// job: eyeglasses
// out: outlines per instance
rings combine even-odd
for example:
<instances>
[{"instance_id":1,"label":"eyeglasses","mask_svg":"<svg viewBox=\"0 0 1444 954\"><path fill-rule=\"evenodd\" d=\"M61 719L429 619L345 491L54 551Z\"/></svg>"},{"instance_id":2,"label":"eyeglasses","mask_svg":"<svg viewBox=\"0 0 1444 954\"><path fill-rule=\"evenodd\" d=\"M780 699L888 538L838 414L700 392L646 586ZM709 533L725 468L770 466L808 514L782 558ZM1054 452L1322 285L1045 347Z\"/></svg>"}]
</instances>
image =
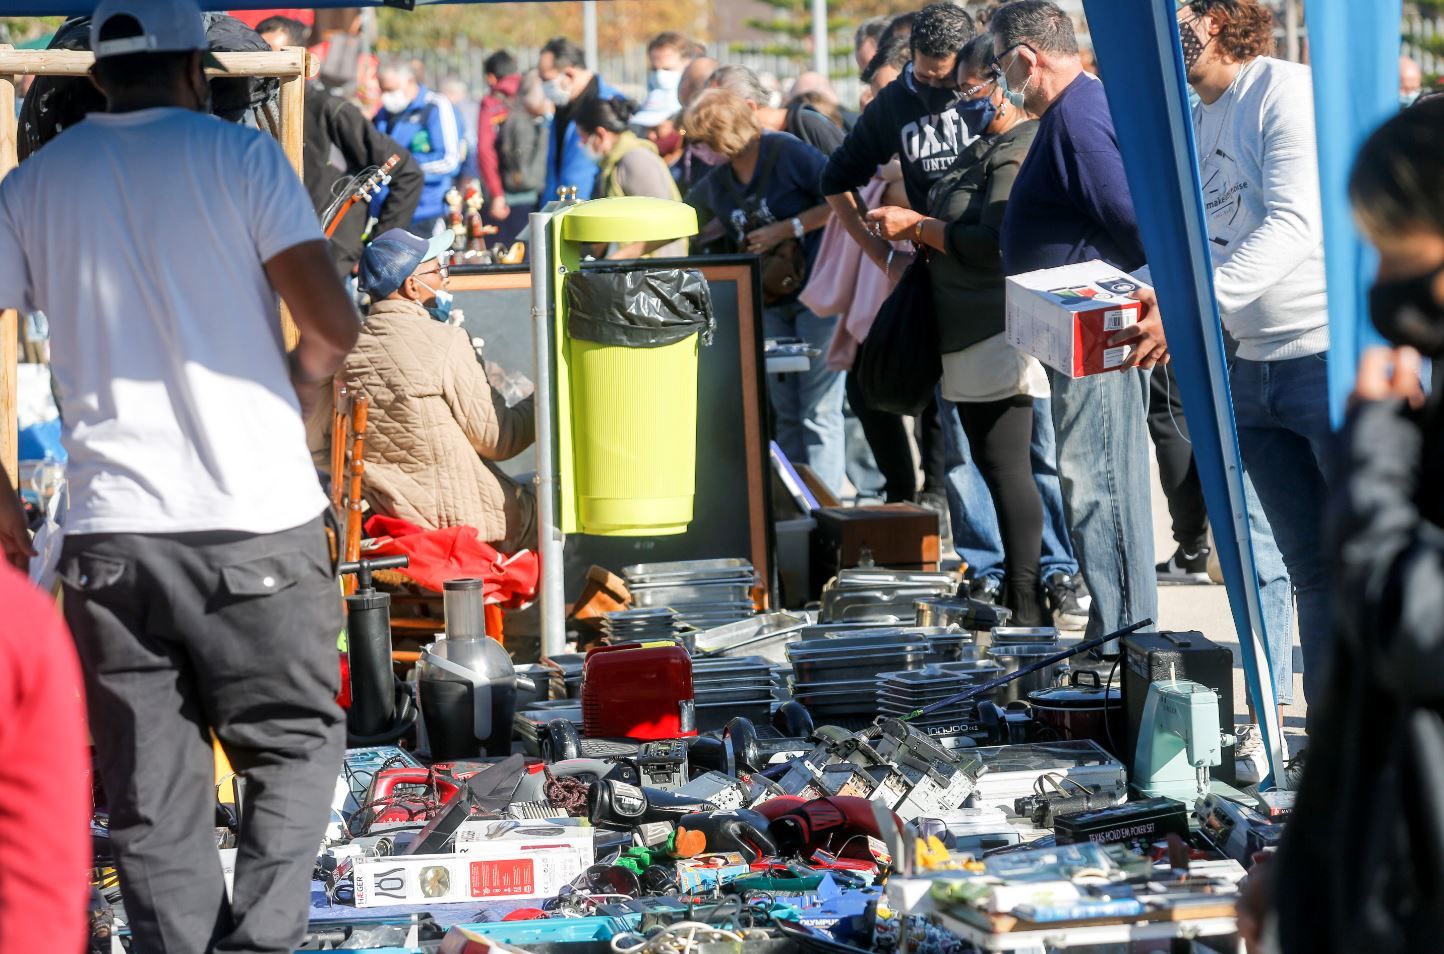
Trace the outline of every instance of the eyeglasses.
<instances>
[{"instance_id":1,"label":"eyeglasses","mask_svg":"<svg viewBox=\"0 0 1444 954\"><path fill-rule=\"evenodd\" d=\"M419 271L412 273L416 277L423 277L435 274L440 275L441 278L445 279L449 277L449 266L443 265L439 265L437 268L425 271Z\"/></svg>"},{"instance_id":2,"label":"eyeglasses","mask_svg":"<svg viewBox=\"0 0 1444 954\"><path fill-rule=\"evenodd\" d=\"M1004 50L1002 54L994 57L989 66L996 72L1001 73L1005 68L1002 63L1003 58L1021 48L1027 49L1037 57L1038 51L1029 44L1025 42L1021 42L1011 46Z\"/></svg>"},{"instance_id":3,"label":"eyeglasses","mask_svg":"<svg viewBox=\"0 0 1444 954\"><path fill-rule=\"evenodd\" d=\"M1000 77L994 72L988 80L963 90L961 94L963 99L968 100L979 98L982 93L997 85Z\"/></svg>"}]
</instances>

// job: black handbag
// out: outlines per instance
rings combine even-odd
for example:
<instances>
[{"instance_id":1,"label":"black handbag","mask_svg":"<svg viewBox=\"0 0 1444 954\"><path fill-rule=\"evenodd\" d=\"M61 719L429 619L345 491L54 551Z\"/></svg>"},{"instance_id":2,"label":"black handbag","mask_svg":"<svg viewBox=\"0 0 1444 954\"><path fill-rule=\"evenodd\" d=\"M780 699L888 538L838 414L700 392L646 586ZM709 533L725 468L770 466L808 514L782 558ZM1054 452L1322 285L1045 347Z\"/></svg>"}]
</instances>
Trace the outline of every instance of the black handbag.
<instances>
[{"instance_id":1,"label":"black handbag","mask_svg":"<svg viewBox=\"0 0 1444 954\"><path fill-rule=\"evenodd\" d=\"M911 416L919 415L932 400L942 372L937 322L925 252L920 252L881 307L871 328L859 348L853 368L865 403L876 411Z\"/></svg>"},{"instance_id":2,"label":"black handbag","mask_svg":"<svg viewBox=\"0 0 1444 954\"><path fill-rule=\"evenodd\" d=\"M807 258L802 244L796 237L788 237L777 245L760 253L759 274L764 305L771 305L802 290L807 276ZM754 229L775 221L770 213L764 214L766 191L781 148L775 144L761 159L752 186L753 199L746 198L738 191L733 175L725 170L718 173L742 218L733 222L736 233L735 239L738 250L746 247L746 235Z\"/></svg>"}]
</instances>

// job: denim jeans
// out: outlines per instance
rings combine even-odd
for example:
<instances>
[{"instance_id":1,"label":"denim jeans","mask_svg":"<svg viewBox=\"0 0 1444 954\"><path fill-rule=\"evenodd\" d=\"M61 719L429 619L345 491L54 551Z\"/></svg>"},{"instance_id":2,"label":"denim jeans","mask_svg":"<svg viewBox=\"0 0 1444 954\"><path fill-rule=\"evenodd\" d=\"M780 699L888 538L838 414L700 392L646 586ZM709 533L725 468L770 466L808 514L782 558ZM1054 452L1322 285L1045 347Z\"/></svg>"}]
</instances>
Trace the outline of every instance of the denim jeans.
<instances>
[{"instance_id":1,"label":"denim jeans","mask_svg":"<svg viewBox=\"0 0 1444 954\"><path fill-rule=\"evenodd\" d=\"M845 446L843 408L844 374L827 369L825 356L837 317L819 318L798 301L764 307L764 333L767 338L799 338L819 351L808 371L769 376L768 391L776 422L775 440L791 461L805 463L834 494L840 493L845 475Z\"/></svg>"},{"instance_id":2,"label":"denim jeans","mask_svg":"<svg viewBox=\"0 0 1444 954\"><path fill-rule=\"evenodd\" d=\"M1147 414L1149 403L1149 374L1145 371L1110 372L1073 379L1049 370L1053 391L1052 405L1057 445L1057 462L1074 548L1093 599L1085 638L1096 638L1146 618L1158 621L1157 592L1152 525ZM1116 640L1103 648L1106 653L1118 652Z\"/></svg>"},{"instance_id":3,"label":"denim jeans","mask_svg":"<svg viewBox=\"0 0 1444 954\"><path fill-rule=\"evenodd\" d=\"M1245 470L1244 479L1245 497L1260 597L1260 607L1270 670L1273 677L1277 702L1282 705L1293 704L1293 665L1292 642L1294 606L1292 583L1270 526L1251 479Z\"/></svg>"},{"instance_id":4,"label":"denim jeans","mask_svg":"<svg viewBox=\"0 0 1444 954\"><path fill-rule=\"evenodd\" d=\"M1332 636L1329 608L1329 559L1321 534L1327 498L1327 458L1333 438L1327 399L1327 354L1321 354L1286 360L1258 362L1235 358L1231 366L1231 387L1241 455L1288 572L1297 601L1304 670L1305 698L1320 700Z\"/></svg>"},{"instance_id":5,"label":"denim jeans","mask_svg":"<svg viewBox=\"0 0 1444 954\"><path fill-rule=\"evenodd\" d=\"M975 579L991 578L1000 582L1003 576L1004 554L992 496L980 472L970 461L971 452L953 403L942 400L940 393L937 399L944 442L945 464L945 484L956 549ZM1073 554L1057 471L1053 424L1049 399L1036 399L1031 446L1033 473L1044 505L1044 519L1040 573L1043 579L1056 572L1076 574L1079 568Z\"/></svg>"}]
</instances>

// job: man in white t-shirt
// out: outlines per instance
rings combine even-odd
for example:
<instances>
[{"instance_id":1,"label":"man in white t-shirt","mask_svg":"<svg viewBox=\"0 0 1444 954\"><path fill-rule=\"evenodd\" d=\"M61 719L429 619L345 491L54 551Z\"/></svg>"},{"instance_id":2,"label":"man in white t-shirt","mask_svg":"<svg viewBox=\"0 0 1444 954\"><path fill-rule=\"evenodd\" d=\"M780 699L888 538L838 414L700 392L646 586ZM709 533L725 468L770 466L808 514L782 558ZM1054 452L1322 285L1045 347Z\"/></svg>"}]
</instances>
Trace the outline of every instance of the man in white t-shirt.
<instances>
[{"instance_id":1,"label":"man in white t-shirt","mask_svg":"<svg viewBox=\"0 0 1444 954\"><path fill-rule=\"evenodd\" d=\"M73 497L60 564L66 616L83 660L91 722L127 913L137 951L290 953L303 936L315 846L322 835L345 741L335 640L341 623L340 602L321 519L327 504L307 454L301 410L354 344L360 323L332 267L306 191L273 138L204 114L209 92L203 23L193 0L102 0L92 22L93 76L109 107L67 130L0 182L0 304L48 314ZM212 731L247 784L232 898L227 898L215 843ZM300 345L287 356L280 339L278 293L301 331Z\"/></svg>"},{"instance_id":2,"label":"man in white t-shirt","mask_svg":"<svg viewBox=\"0 0 1444 954\"><path fill-rule=\"evenodd\" d=\"M1305 697L1315 703L1323 689L1330 642L1330 558L1323 545L1322 528L1327 496L1327 449L1332 440L1327 391L1329 337L1321 207L1312 82L1309 67L1272 57L1275 40L1272 12L1258 0L1192 0L1177 11L1187 79L1199 96L1194 118L1215 291L1222 323L1238 350L1230 363L1230 383L1241 457L1286 568L1297 600ZM1291 640L1285 591L1282 612L1270 608L1280 600L1264 591L1265 620L1279 701L1292 702Z\"/></svg>"}]
</instances>

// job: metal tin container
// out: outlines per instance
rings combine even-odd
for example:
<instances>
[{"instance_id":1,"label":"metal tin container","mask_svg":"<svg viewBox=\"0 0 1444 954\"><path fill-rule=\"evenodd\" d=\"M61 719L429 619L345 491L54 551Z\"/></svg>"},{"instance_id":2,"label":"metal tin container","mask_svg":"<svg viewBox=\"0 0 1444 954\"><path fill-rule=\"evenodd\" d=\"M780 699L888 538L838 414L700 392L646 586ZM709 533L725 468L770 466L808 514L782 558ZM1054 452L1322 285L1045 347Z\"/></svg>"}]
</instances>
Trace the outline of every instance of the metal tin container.
<instances>
[{"instance_id":1,"label":"metal tin container","mask_svg":"<svg viewBox=\"0 0 1444 954\"><path fill-rule=\"evenodd\" d=\"M1115 755L1123 755L1118 750L1124 746L1125 722L1120 689L1115 686L1105 686L1099 674L1088 669L1070 672L1065 684L1030 692L1027 697L1039 727L1039 741L1088 739L1096 742Z\"/></svg>"},{"instance_id":2,"label":"metal tin container","mask_svg":"<svg viewBox=\"0 0 1444 954\"><path fill-rule=\"evenodd\" d=\"M1056 685L1069 670L1067 661L1063 660L999 687L996 701L1001 705L1024 699L1032 692ZM995 643L988 651L988 655L1004 667L1004 674L1012 674L1058 652L1059 646L1053 643L1028 643L999 645Z\"/></svg>"}]
</instances>

